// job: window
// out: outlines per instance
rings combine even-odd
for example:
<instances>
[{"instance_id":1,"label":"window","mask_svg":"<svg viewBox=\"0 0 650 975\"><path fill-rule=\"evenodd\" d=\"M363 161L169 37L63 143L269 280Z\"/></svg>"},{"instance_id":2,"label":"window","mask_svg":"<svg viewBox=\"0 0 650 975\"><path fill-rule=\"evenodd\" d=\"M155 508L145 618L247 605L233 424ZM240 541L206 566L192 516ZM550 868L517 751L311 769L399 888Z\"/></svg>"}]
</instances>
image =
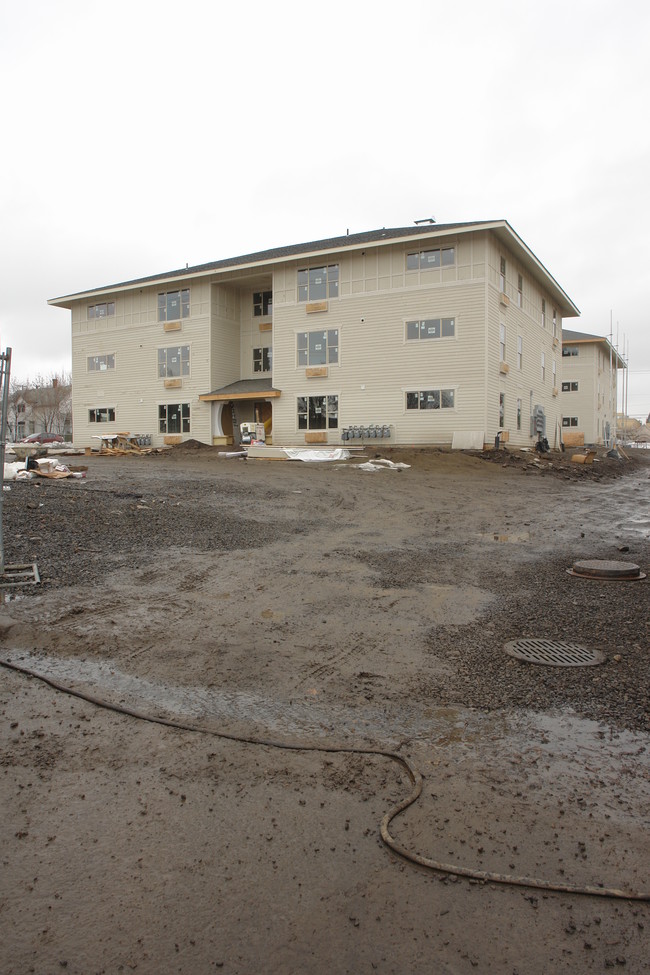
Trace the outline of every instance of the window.
<instances>
[{"instance_id":1,"label":"window","mask_svg":"<svg viewBox=\"0 0 650 975\"><path fill-rule=\"evenodd\" d=\"M190 292L188 288L180 291L175 291L158 294L158 321L176 321L190 316Z\"/></svg>"},{"instance_id":2,"label":"window","mask_svg":"<svg viewBox=\"0 0 650 975\"><path fill-rule=\"evenodd\" d=\"M566 381L562 383L562 392L579 391L579 385L577 381Z\"/></svg>"},{"instance_id":3,"label":"window","mask_svg":"<svg viewBox=\"0 0 650 975\"><path fill-rule=\"evenodd\" d=\"M190 349L189 344L181 347L173 347L163 348L158 350L158 378L176 378L189 375L190 369Z\"/></svg>"},{"instance_id":4,"label":"window","mask_svg":"<svg viewBox=\"0 0 650 975\"><path fill-rule=\"evenodd\" d=\"M312 366L338 363L339 343L337 328L324 331L301 332L297 334L297 366Z\"/></svg>"},{"instance_id":5,"label":"window","mask_svg":"<svg viewBox=\"0 0 650 975\"><path fill-rule=\"evenodd\" d=\"M426 410L453 409L455 404L455 391L452 389L439 389L435 390L429 390L406 393L406 410Z\"/></svg>"},{"instance_id":6,"label":"window","mask_svg":"<svg viewBox=\"0 0 650 975\"><path fill-rule=\"evenodd\" d=\"M556 308L553 308L552 313L553 336L555 339L557 336L557 312Z\"/></svg>"},{"instance_id":7,"label":"window","mask_svg":"<svg viewBox=\"0 0 650 975\"><path fill-rule=\"evenodd\" d=\"M546 310L545 301L546 300L542 299L541 312L541 316L542 326L545 330L546 326Z\"/></svg>"},{"instance_id":8,"label":"window","mask_svg":"<svg viewBox=\"0 0 650 975\"><path fill-rule=\"evenodd\" d=\"M452 266L455 262L455 247L449 247L447 248L439 248L421 251L407 254L406 266L408 270L428 270L446 266Z\"/></svg>"},{"instance_id":9,"label":"window","mask_svg":"<svg viewBox=\"0 0 650 975\"><path fill-rule=\"evenodd\" d=\"M577 346L563 346L562 351L562 357L575 357L579 354Z\"/></svg>"},{"instance_id":10,"label":"window","mask_svg":"<svg viewBox=\"0 0 650 975\"><path fill-rule=\"evenodd\" d=\"M102 407L102 408L89 409L89 422L94 423L111 422L115 421L115 409L110 407Z\"/></svg>"},{"instance_id":11,"label":"window","mask_svg":"<svg viewBox=\"0 0 650 975\"><path fill-rule=\"evenodd\" d=\"M543 351L541 354L541 379L543 383L545 380L545 354Z\"/></svg>"},{"instance_id":12,"label":"window","mask_svg":"<svg viewBox=\"0 0 650 975\"><path fill-rule=\"evenodd\" d=\"M500 325L500 358L503 363L506 359L506 330L505 326L502 322Z\"/></svg>"},{"instance_id":13,"label":"window","mask_svg":"<svg viewBox=\"0 0 650 975\"><path fill-rule=\"evenodd\" d=\"M115 367L115 354L108 354L104 355L89 356L87 359L87 368L88 372L95 371L100 371L113 370Z\"/></svg>"},{"instance_id":14,"label":"window","mask_svg":"<svg viewBox=\"0 0 650 975\"><path fill-rule=\"evenodd\" d=\"M556 379L557 367L555 359L554 359L552 363L552 385L555 390L556 387Z\"/></svg>"},{"instance_id":15,"label":"window","mask_svg":"<svg viewBox=\"0 0 650 975\"><path fill-rule=\"evenodd\" d=\"M501 392L499 398L499 427L502 428L504 427L505 419L505 393Z\"/></svg>"},{"instance_id":16,"label":"window","mask_svg":"<svg viewBox=\"0 0 650 975\"><path fill-rule=\"evenodd\" d=\"M517 303L518 307L522 309L523 301L523 277L519 273L518 278Z\"/></svg>"},{"instance_id":17,"label":"window","mask_svg":"<svg viewBox=\"0 0 650 975\"><path fill-rule=\"evenodd\" d=\"M270 372L272 368L272 347L264 347L262 348L253 348L253 372Z\"/></svg>"},{"instance_id":18,"label":"window","mask_svg":"<svg viewBox=\"0 0 650 975\"><path fill-rule=\"evenodd\" d=\"M517 430L521 430L522 416L522 401L519 397L517 400L517 409L516 420Z\"/></svg>"},{"instance_id":19,"label":"window","mask_svg":"<svg viewBox=\"0 0 650 975\"><path fill-rule=\"evenodd\" d=\"M272 313L272 291L265 291L253 293L253 308L255 317L266 316L270 316Z\"/></svg>"},{"instance_id":20,"label":"window","mask_svg":"<svg viewBox=\"0 0 650 975\"><path fill-rule=\"evenodd\" d=\"M182 403L180 404L165 404L159 406L159 432L165 434L190 433L190 403Z\"/></svg>"},{"instance_id":21,"label":"window","mask_svg":"<svg viewBox=\"0 0 650 975\"><path fill-rule=\"evenodd\" d=\"M522 369L523 357L523 340L522 336L518 336L517 341L517 367L520 371Z\"/></svg>"},{"instance_id":22,"label":"window","mask_svg":"<svg viewBox=\"0 0 650 975\"><path fill-rule=\"evenodd\" d=\"M562 427L578 427L578 417L563 417L562 422Z\"/></svg>"},{"instance_id":23,"label":"window","mask_svg":"<svg viewBox=\"0 0 650 975\"><path fill-rule=\"evenodd\" d=\"M331 265L326 267L303 269L298 271L298 301L316 301L339 296L339 265Z\"/></svg>"},{"instance_id":24,"label":"window","mask_svg":"<svg viewBox=\"0 0 650 975\"><path fill-rule=\"evenodd\" d=\"M298 397L297 402L298 430L321 430L338 428L338 395L333 395L321 396Z\"/></svg>"},{"instance_id":25,"label":"window","mask_svg":"<svg viewBox=\"0 0 650 975\"><path fill-rule=\"evenodd\" d=\"M88 306L87 311L87 316L89 320L91 319L102 318L115 315L115 302L107 302Z\"/></svg>"},{"instance_id":26,"label":"window","mask_svg":"<svg viewBox=\"0 0 650 975\"><path fill-rule=\"evenodd\" d=\"M499 285L500 292L505 293L506 289L506 261L504 257L500 257L500 262Z\"/></svg>"},{"instance_id":27,"label":"window","mask_svg":"<svg viewBox=\"0 0 650 975\"><path fill-rule=\"evenodd\" d=\"M433 339L444 337L453 337L455 333L455 321L452 317L443 319L430 319L418 321L406 322L406 340Z\"/></svg>"}]
</instances>

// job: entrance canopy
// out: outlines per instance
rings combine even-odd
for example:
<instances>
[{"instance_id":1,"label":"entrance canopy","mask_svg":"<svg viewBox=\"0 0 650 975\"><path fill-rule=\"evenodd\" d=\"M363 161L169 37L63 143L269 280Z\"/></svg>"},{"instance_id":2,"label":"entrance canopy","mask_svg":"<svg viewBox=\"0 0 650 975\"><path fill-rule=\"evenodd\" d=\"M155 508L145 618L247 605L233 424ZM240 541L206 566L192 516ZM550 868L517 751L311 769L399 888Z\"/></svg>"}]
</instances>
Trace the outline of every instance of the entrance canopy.
<instances>
[{"instance_id":1,"label":"entrance canopy","mask_svg":"<svg viewBox=\"0 0 650 975\"><path fill-rule=\"evenodd\" d=\"M199 394L199 401L212 402L255 399L260 397L265 399L281 397L281 391L273 388L271 378L264 379L242 380L220 388L209 393Z\"/></svg>"}]
</instances>

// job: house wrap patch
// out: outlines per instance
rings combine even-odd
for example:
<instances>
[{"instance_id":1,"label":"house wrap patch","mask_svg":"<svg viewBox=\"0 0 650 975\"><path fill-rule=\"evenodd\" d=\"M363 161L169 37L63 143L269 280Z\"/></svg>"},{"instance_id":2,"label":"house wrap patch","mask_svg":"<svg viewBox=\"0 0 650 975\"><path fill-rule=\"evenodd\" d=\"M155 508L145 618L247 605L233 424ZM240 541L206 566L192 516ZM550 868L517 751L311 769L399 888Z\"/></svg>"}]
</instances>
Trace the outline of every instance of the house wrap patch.
<instances>
[{"instance_id":1,"label":"house wrap patch","mask_svg":"<svg viewBox=\"0 0 650 975\"><path fill-rule=\"evenodd\" d=\"M586 666L591 666L602 663L605 658L601 652L590 649L574 643L542 639L531 638L512 641L505 644L504 648L507 654L523 661L542 665L571 667Z\"/></svg>"}]
</instances>

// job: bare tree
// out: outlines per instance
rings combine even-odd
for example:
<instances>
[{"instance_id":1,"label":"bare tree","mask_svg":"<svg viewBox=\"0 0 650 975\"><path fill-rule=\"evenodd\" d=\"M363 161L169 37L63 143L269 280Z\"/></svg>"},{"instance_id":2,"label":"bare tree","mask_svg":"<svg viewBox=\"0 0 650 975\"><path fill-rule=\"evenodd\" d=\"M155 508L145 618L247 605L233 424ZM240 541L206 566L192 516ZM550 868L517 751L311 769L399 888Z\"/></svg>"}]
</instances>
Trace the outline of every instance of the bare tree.
<instances>
[{"instance_id":1,"label":"bare tree","mask_svg":"<svg viewBox=\"0 0 650 975\"><path fill-rule=\"evenodd\" d=\"M42 432L63 434L71 432L71 374L63 371L45 377L39 373L33 380L23 384L17 397L17 405L21 406L23 402L28 409L32 419Z\"/></svg>"}]
</instances>

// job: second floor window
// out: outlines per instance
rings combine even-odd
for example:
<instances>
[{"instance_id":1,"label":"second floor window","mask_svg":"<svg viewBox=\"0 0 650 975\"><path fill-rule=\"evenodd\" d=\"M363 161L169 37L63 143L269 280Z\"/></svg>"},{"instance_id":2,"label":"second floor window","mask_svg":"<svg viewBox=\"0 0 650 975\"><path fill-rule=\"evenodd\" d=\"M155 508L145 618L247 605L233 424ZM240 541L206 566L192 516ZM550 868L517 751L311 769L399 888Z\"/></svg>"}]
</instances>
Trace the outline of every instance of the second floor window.
<instances>
[{"instance_id":1,"label":"second floor window","mask_svg":"<svg viewBox=\"0 0 650 975\"><path fill-rule=\"evenodd\" d=\"M115 369L115 354L107 354L105 355L88 356L87 361L87 368L88 372L97 371L105 371Z\"/></svg>"},{"instance_id":2,"label":"second floor window","mask_svg":"<svg viewBox=\"0 0 650 975\"><path fill-rule=\"evenodd\" d=\"M322 267L298 270L298 301L317 301L339 296L339 265L330 265Z\"/></svg>"},{"instance_id":3,"label":"second floor window","mask_svg":"<svg viewBox=\"0 0 650 975\"><path fill-rule=\"evenodd\" d=\"M190 349L189 344L181 347L175 347L163 348L158 350L158 378L177 378L189 375L190 369Z\"/></svg>"},{"instance_id":4,"label":"second floor window","mask_svg":"<svg viewBox=\"0 0 650 975\"><path fill-rule=\"evenodd\" d=\"M190 311L190 292L188 288L180 291L172 291L158 294L158 321L177 321L183 318L189 317Z\"/></svg>"},{"instance_id":5,"label":"second floor window","mask_svg":"<svg viewBox=\"0 0 650 975\"><path fill-rule=\"evenodd\" d=\"M314 366L338 363L339 343L339 334L337 328L324 331L314 331L297 333L297 366Z\"/></svg>"},{"instance_id":6,"label":"second floor window","mask_svg":"<svg viewBox=\"0 0 650 975\"><path fill-rule=\"evenodd\" d=\"M272 368L272 347L264 347L262 348L253 348L253 372L270 372Z\"/></svg>"}]
</instances>

